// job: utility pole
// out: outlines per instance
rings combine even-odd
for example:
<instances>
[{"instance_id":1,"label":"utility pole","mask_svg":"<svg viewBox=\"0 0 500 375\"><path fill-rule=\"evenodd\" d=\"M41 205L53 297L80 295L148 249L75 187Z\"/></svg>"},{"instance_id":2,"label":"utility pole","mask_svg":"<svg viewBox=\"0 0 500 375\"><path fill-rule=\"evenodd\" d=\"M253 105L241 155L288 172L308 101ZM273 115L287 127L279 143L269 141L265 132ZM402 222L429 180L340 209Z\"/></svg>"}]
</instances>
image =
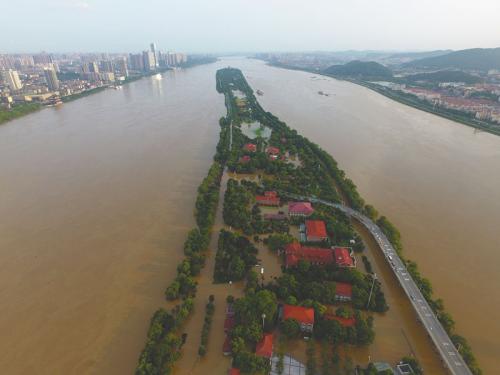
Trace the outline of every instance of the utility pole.
<instances>
[{"instance_id":1,"label":"utility pole","mask_svg":"<svg viewBox=\"0 0 500 375\"><path fill-rule=\"evenodd\" d=\"M377 277L375 273L373 275L372 284L370 292L368 301L366 307L368 309L371 299L374 287L375 279L376 281Z\"/></svg>"}]
</instances>

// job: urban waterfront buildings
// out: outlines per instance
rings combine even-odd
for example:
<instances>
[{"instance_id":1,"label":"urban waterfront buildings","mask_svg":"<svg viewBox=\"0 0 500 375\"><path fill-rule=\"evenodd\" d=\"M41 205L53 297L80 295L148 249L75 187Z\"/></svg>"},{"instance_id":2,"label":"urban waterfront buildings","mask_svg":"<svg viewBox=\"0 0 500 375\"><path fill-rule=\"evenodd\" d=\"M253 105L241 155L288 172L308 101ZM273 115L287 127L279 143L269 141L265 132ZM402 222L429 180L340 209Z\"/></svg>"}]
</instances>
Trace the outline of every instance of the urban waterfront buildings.
<instances>
[{"instance_id":1,"label":"urban waterfront buildings","mask_svg":"<svg viewBox=\"0 0 500 375\"><path fill-rule=\"evenodd\" d=\"M22 89L23 86L17 71L10 69L8 70L3 72L3 77L6 83L11 90L16 91Z\"/></svg>"},{"instance_id":2,"label":"urban waterfront buildings","mask_svg":"<svg viewBox=\"0 0 500 375\"><path fill-rule=\"evenodd\" d=\"M50 104L60 101L60 97L76 94L118 82L124 82L129 79L184 65L188 60L187 55L180 53L159 51L155 43L151 43L148 49L140 53L123 54L91 53L50 54L45 52L34 54L0 54L0 106L10 107L25 102L38 102L44 104Z\"/></svg>"}]
</instances>

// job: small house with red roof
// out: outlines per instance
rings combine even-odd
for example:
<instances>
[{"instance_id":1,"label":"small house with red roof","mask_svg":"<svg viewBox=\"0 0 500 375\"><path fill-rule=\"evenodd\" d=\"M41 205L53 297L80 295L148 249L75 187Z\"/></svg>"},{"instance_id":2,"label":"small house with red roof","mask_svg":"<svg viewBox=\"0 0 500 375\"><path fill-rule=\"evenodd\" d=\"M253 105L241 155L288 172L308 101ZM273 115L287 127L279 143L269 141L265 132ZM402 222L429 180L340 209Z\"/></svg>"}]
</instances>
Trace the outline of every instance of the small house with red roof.
<instances>
[{"instance_id":1,"label":"small house with red roof","mask_svg":"<svg viewBox=\"0 0 500 375\"><path fill-rule=\"evenodd\" d=\"M288 205L288 212L289 216L294 217L307 217L311 215L314 211L310 202L289 202Z\"/></svg>"},{"instance_id":2,"label":"small house with red roof","mask_svg":"<svg viewBox=\"0 0 500 375\"><path fill-rule=\"evenodd\" d=\"M253 152L253 153L257 151L257 146L255 144L251 143L248 143L244 145L244 150L248 152Z\"/></svg>"},{"instance_id":3,"label":"small house with red roof","mask_svg":"<svg viewBox=\"0 0 500 375\"><path fill-rule=\"evenodd\" d=\"M256 201L257 204L265 206L279 206L280 204L280 199L275 191L267 191L263 194L265 195L260 195L255 197Z\"/></svg>"},{"instance_id":4,"label":"small house with red roof","mask_svg":"<svg viewBox=\"0 0 500 375\"><path fill-rule=\"evenodd\" d=\"M274 160L278 159L279 154L280 152L279 148L271 146L266 149L266 153L267 153L270 159Z\"/></svg>"},{"instance_id":5,"label":"small house with red roof","mask_svg":"<svg viewBox=\"0 0 500 375\"><path fill-rule=\"evenodd\" d=\"M356 266L356 261L350 249L345 247L336 247L333 249L335 258L335 262L338 267L345 268L352 268Z\"/></svg>"},{"instance_id":6,"label":"small house with red roof","mask_svg":"<svg viewBox=\"0 0 500 375\"><path fill-rule=\"evenodd\" d=\"M300 306L289 305L285 304L282 311L282 320L292 319L296 320L300 325L302 331L307 332L312 332L313 330L315 317L313 308L308 308Z\"/></svg>"},{"instance_id":7,"label":"small house with red roof","mask_svg":"<svg viewBox=\"0 0 500 375\"><path fill-rule=\"evenodd\" d=\"M251 157L249 155L245 155L241 157L239 161L241 162L239 163L247 163L251 161Z\"/></svg>"},{"instance_id":8,"label":"small house with red roof","mask_svg":"<svg viewBox=\"0 0 500 375\"><path fill-rule=\"evenodd\" d=\"M228 375L239 375L241 374L239 369L235 368L231 368L228 372Z\"/></svg>"},{"instance_id":9,"label":"small house with red roof","mask_svg":"<svg viewBox=\"0 0 500 375\"><path fill-rule=\"evenodd\" d=\"M255 354L258 356L264 357L270 359L271 359L273 351L273 335L268 333L266 333L265 335L264 333L262 340L258 343L257 344Z\"/></svg>"},{"instance_id":10,"label":"small house with red roof","mask_svg":"<svg viewBox=\"0 0 500 375\"><path fill-rule=\"evenodd\" d=\"M352 285L348 283L337 282L336 285L335 299L338 301L350 301L352 298Z\"/></svg>"},{"instance_id":11,"label":"small house with red roof","mask_svg":"<svg viewBox=\"0 0 500 375\"><path fill-rule=\"evenodd\" d=\"M327 234L325 222L320 220L306 220L306 238L308 242L321 242L328 239L328 234Z\"/></svg>"},{"instance_id":12,"label":"small house with red roof","mask_svg":"<svg viewBox=\"0 0 500 375\"><path fill-rule=\"evenodd\" d=\"M324 265L331 264L335 262L333 251L329 249L310 247L301 246L298 242L288 244L285 248L285 268L297 266L298 262L302 260L310 263L316 265Z\"/></svg>"}]
</instances>

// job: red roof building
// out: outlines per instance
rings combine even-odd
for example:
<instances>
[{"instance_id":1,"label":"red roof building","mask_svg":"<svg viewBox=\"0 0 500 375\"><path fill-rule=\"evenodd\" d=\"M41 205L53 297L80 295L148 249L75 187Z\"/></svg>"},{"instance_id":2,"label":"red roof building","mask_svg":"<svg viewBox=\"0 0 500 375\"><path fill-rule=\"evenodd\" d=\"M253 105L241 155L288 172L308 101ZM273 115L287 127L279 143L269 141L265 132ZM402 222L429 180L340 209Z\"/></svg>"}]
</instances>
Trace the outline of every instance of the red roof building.
<instances>
[{"instance_id":1,"label":"red roof building","mask_svg":"<svg viewBox=\"0 0 500 375\"><path fill-rule=\"evenodd\" d=\"M310 202L289 202L288 206L288 210L289 216L299 216L303 217L310 216L314 211Z\"/></svg>"},{"instance_id":2,"label":"red roof building","mask_svg":"<svg viewBox=\"0 0 500 375\"><path fill-rule=\"evenodd\" d=\"M335 247L334 249L335 261L338 267L349 268L355 267L356 265L355 259L352 255L350 249L343 247Z\"/></svg>"},{"instance_id":3,"label":"red roof building","mask_svg":"<svg viewBox=\"0 0 500 375\"><path fill-rule=\"evenodd\" d=\"M273 335L271 334L264 334L264 335L261 341L257 344L255 354L262 357L269 358L269 360L272 356L273 350Z\"/></svg>"},{"instance_id":4,"label":"red roof building","mask_svg":"<svg viewBox=\"0 0 500 375\"><path fill-rule=\"evenodd\" d=\"M320 220L306 220L306 238L308 242L320 242L328 239L327 231L326 230L326 226L324 222Z\"/></svg>"},{"instance_id":5,"label":"red roof building","mask_svg":"<svg viewBox=\"0 0 500 375\"><path fill-rule=\"evenodd\" d=\"M255 144L249 143L244 145L244 150L248 152L256 152L257 150L257 146Z\"/></svg>"},{"instance_id":6,"label":"red roof building","mask_svg":"<svg viewBox=\"0 0 500 375\"><path fill-rule=\"evenodd\" d=\"M278 155L280 152L279 148L271 146L267 148L266 152L270 155Z\"/></svg>"},{"instance_id":7,"label":"red roof building","mask_svg":"<svg viewBox=\"0 0 500 375\"><path fill-rule=\"evenodd\" d=\"M316 265L322 265L331 264L335 262L333 251L330 249L319 248L309 247L302 247L299 243L296 242L289 244L285 247L285 267L292 267L296 266L299 261L303 260Z\"/></svg>"},{"instance_id":8,"label":"red roof building","mask_svg":"<svg viewBox=\"0 0 500 375\"><path fill-rule=\"evenodd\" d=\"M236 368L232 368L228 371L228 375L240 375L240 370Z\"/></svg>"},{"instance_id":9,"label":"red roof building","mask_svg":"<svg viewBox=\"0 0 500 375\"><path fill-rule=\"evenodd\" d=\"M314 324L314 319L315 317L313 308L308 308L299 306L289 305L284 304L283 309L283 313L282 318L283 320L292 319L296 320L300 325L302 331L312 332Z\"/></svg>"},{"instance_id":10,"label":"red roof building","mask_svg":"<svg viewBox=\"0 0 500 375\"><path fill-rule=\"evenodd\" d=\"M280 198L278 197L276 192L272 191L266 191L263 196L257 196L255 197L256 201L257 204L267 206L279 206L280 204Z\"/></svg>"},{"instance_id":11,"label":"red roof building","mask_svg":"<svg viewBox=\"0 0 500 375\"><path fill-rule=\"evenodd\" d=\"M351 284L338 282L336 284L336 290L335 299L339 301L350 301L352 298L352 286Z\"/></svg>"}]
</instances>

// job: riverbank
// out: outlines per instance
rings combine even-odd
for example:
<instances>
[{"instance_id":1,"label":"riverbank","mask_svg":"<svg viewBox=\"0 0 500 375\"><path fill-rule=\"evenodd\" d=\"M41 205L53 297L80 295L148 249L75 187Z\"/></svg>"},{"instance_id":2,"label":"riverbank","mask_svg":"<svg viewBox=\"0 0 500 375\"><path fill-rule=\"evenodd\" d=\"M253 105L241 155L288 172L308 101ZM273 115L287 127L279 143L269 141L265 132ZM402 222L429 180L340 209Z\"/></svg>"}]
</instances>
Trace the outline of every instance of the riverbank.
<instances>
[{"instance_id":1,"label":"riverbank","mask_svg":"<svg viewBox=\"0 0 500 375\"><path fill-rule=\"evenodd\" d=\"M45 108L44 105L37 103L27 103L13 106L13 108L9 110L5 109L0 109L0 125L10 121ZM101 92L112 86L110 85L106 85L87 90L82 92L61 97L61 102L66 103L71 102L84 97ZM127 77L120 85L124 85L153 75L171 70L170 68L163 68L150 73L134 76ZM191 63L187 63L181 67L187 69L198 66L213 63L217 61L217 58L206 58L204 59L198 59Z\"/></svg>"},{"instance_id":2,"label":"riverbank","mask_svg":"<svg viewBox=\"0 0 500 375\"><path fill-rule=\"evenodd\" d=\"M0 125L7 122L37 111L43 107L39 104L35 103L29 103L27 104L22 104L16 105L11 109L0 109Z\"/></svg>"},{"instance_id":3,"label":"riverbank","mask_svg":"<svg viewBox=\"0 0 500 375\"><path fill-rule=\"evenodd\" d=\"M472 127L478 130L490 133L495 135L500 136L500 125L496 125L469 117L465 114L463 114L458 111L448 110L444 108L436 107L425 101L421 100L414 96L396 92L396 91L365 81L358 80L345 77L339 77L319 71L311 69L307 69L283 64L272 63L264 60L268 65L284 69L301 71L333 78L342 81L347 81L365 87L389 98L400 103L447 119L468 126Z\"/></svg>"}]
</instances>

